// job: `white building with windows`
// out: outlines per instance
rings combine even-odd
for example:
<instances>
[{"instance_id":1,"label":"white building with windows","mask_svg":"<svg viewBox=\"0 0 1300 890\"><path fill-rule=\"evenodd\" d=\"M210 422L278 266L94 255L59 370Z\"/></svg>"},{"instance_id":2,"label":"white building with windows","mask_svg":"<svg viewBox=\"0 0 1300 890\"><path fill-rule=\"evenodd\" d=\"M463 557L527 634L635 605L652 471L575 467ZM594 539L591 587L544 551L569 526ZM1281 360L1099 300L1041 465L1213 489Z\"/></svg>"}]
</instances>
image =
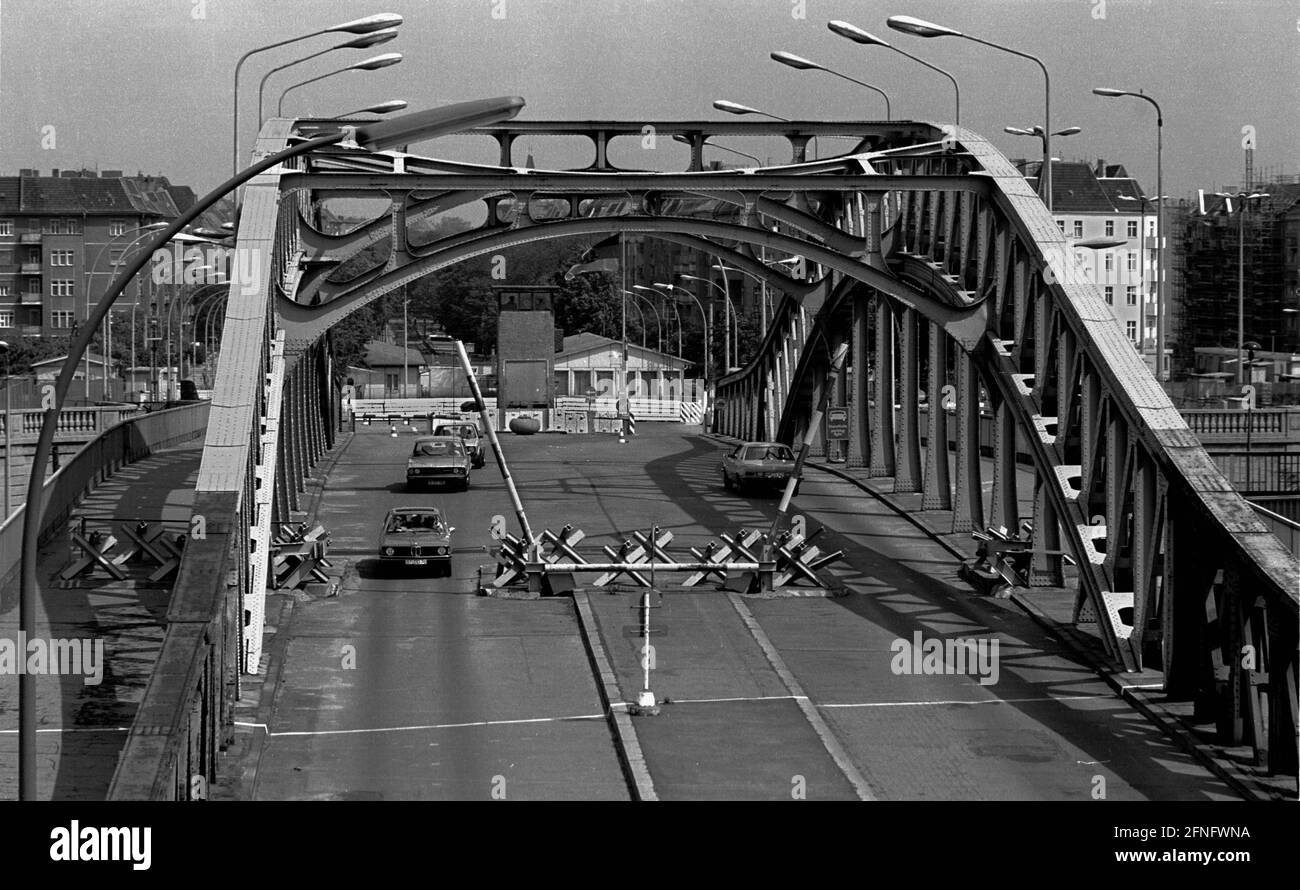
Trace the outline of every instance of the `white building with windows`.
<instances>
[{"instance_id":1,"label":"white building with windows","mask_svg":"<svg viewBox=\"0 0 1300 890\"><path fill-rule=\"evenodd\" d=\"M1143 201L1144 192L1122 165L1108 165L1099 159L1095 167L1083 162L1055 162L1053 168L1053 216L1067 240L1067 248L1090 280L1095 283L1126 334L1154 372L1156 345L1156 300L1159 274L1156 207ZM1166 305L1164 369L1167 375L1170 355L1170 311ZM1027 177L1036 188L1039 162L1026 165ZM1092 247L1082 243L1104 239L1122 242L1114 247Z\"/></svg>"}]
</instances>

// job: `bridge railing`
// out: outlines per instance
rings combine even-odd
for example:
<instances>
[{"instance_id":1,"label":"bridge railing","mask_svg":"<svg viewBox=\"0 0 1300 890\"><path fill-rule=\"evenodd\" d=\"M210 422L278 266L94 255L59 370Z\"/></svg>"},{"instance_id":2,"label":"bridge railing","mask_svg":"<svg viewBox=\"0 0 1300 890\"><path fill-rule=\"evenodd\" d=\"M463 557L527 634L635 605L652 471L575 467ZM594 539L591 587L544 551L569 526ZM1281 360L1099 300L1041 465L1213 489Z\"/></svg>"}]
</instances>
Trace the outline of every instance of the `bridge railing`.
<instances>
[{"instance_id":1,"label":"bridge railing","mask_svg":"<svg viewBox=\"0 0 1300 890\"><path fill-rule=\"evenodd\" d=\"M82 408L65 408L60 412L56 429L56 436L98 434L128 418L140 414L138 406L123 405ZM14 443L35 442L39 435L45 411L41 409L23 409L11 411ZM9 431L6 427L4 415L0 412L0 437L7 437Z\"/></svg>"},{"instance_id":2,"label":"bridge railing","mask_svg":"<svg viewBox=\"0 0 1300 890\"><path fill-rule=\"evenodd\" d=\"M44 483L42 521L40 532L42 544L63 526L74 508L88 492L123 466L148 456L154 452L198 437L206 427L209 403L203 402L128 418L112 426L84 445ZM0 526L0 565L3 569L3 578L0 582L4 603L0 613L11 607L10 596L16 597L16 585L20 564L23 505L17 508Z\"/></svg>"}]
</instances>

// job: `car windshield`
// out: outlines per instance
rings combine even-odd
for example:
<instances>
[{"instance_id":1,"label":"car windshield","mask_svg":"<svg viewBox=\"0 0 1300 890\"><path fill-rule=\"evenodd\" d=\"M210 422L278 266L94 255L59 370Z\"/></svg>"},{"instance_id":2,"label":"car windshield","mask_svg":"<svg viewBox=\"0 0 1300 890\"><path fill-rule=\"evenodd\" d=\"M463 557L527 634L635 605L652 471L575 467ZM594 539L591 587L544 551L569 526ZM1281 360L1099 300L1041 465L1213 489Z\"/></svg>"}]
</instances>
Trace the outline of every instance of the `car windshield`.
<instances>
[{"instance_id":1,"label":"car windshield","mask_svg":"<svg viewBox=\"0 0 1300 890\"><path fill-rule=\"evenodd\" d=\"M743 459L752 461L773 460L789 461L793 459L791 450L786 445L772 445L768 446L751 446L746 449Z\"/></svg>"},{"instance_id":2,"label":"car windshield","mask_svg":"<svg viewBox=\"0 0 1300 890\"><path fill-rule=\"evenodd\" d=\"M451 439L440 441L427 441L417 443L413 452L413 456L455 456L464 453L461 444L457 441Z\"/></svg>"},{"instance_id":3,"label":"car windshield","mask_svg":"<svg viewBox=\"0 0 1300 890\"><path fill-rule=\"evenodd\" d=\"M435 513L399 513L390 517L386 527L386 532L391 533L401 532L424 531L435 533L444 533L444 528L441 516Z\"/></svg>"},{"instance_id":4,"label":"car windshield","mask_svg":"<svg viewBox=\"0 0 1300 890\"><path fill-rule=\"evenodd\" d=\"M468 439L473 438L477 436L477 429L469 425L462 425L460 426L448 426L440 427L437 431L437 435L457 436Z\"/></svg>"}]
</instances>

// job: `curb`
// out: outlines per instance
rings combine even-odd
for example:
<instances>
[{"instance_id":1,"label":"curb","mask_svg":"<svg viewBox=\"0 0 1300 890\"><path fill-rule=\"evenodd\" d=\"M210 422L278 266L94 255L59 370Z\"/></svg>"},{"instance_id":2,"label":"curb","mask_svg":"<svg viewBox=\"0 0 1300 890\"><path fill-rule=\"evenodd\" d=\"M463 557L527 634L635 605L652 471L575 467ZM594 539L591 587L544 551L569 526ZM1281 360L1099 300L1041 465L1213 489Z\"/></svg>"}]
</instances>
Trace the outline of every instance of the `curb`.
<instances>
[{"instance_id":1,"label":"curb","mask_svg":"<svg viewBox=\"0 0 1300 890\"><path fill-rule=\"evenodd\" d=\"M658 801L632 721L606 651L586 591L575 590L572 594L582 634L617 745L620 763L623 767L634 801Z\"/></svg>"}]
</instances>

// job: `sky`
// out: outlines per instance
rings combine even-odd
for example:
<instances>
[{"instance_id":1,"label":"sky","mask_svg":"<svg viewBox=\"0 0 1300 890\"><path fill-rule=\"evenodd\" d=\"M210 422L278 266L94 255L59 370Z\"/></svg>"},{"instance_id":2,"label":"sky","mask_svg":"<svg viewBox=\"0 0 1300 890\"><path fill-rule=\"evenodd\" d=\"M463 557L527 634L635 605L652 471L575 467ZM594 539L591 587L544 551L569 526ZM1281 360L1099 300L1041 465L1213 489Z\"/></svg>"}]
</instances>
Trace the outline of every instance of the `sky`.
<instances>
[{"instance_id":1,"label":"sky","mask_svg":"<svg viewBox=\"0 0 1300 890\"><path fill-rule=\"evenodd\" d=\"M822 71L795 71L768 59L774 49L801 55L889 92L895 118L951 122L954 90L947 79L886 48L859 46L826 30L829 19L844 19L952 73L961 85L962 125L989 138L1010 158L1039 155L1037 139L1004 135L1002 127L1040 125L1044 109L1044 77L1033 62L956 37L923 39L887 29L888 15L909 14L1038 56L1051 73L1052 129L1081 126L1081 134L1052 141L1057 158L1122 163L1150 195L1155 193L1155 109L1139 99L1094 97L1096 85L1146 92L1164 111L1164 191L1176 197L1239 185L1243 176L1243 128L1253 128L1256 172L1300 174L1300 3L1295 0L559 0L0 0L0 173L85 167L162 174L203 194L231 175L235 65L244 51L374 13L391 11L405 17L398 39L371 49L340 49L270 77L268 105L289 85L384 52L402 52L402 63L376 72L349 71L290 93L285 113L329 116L395 97L414 110L475 98L518 94L528 101L520 120L716 120L728 117L710 106L720 97L795 119L878 120L885 116L880 96ZM245 164L256 132L257 83L270 68L346 41L343 35L322 35L250 56L239 78L239 158ZM528 145L540 167L584 164L572 144ZM455 137L412 146L420 154L486 161ZM763 157L773 147L730 143Z\"/></svg>"}]
</instances>

